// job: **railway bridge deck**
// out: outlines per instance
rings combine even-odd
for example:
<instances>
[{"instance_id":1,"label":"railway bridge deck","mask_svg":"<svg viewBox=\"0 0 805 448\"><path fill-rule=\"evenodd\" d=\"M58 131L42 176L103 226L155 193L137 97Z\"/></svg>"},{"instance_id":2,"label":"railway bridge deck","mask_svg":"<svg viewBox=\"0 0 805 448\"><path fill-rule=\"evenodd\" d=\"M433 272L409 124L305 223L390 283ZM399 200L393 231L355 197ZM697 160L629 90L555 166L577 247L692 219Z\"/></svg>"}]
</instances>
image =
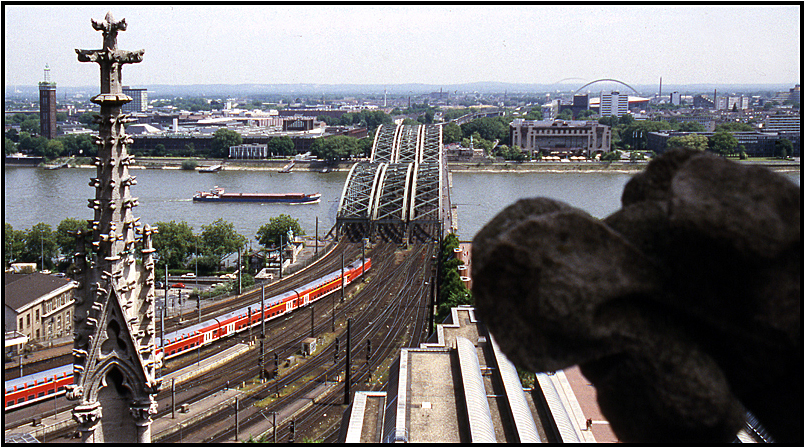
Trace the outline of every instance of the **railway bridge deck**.
<instances>
[{"instance_id":1,"label":"railway bridge deck","mask_svg":"<svg viewBox=\"0 0 805 448\"><path fill-rule=\"evenodd\" d=\"M444 212L450 208L446 164L443 156L442 125L380 125L375 135L370 160L356 163L352 168L346 180L339 204L336 221L337 234L351 241L374 237L393 242L426 242L437 240L444 228L444 220L450 218L450 214Z\"/></svg>"}]
</instances>

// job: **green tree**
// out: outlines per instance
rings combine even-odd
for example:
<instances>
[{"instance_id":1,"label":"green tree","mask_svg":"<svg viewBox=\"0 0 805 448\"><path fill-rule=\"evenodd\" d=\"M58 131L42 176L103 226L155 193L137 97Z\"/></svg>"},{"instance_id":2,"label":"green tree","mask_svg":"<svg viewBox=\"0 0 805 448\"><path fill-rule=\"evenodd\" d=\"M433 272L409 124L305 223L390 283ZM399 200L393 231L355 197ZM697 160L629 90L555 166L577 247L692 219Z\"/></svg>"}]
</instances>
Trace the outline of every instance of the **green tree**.
<instances>
[{"instance_id":1,"label":"green tree","mask_svg":"<svg viewBox=\"0 0 805 448\"><path fill-rule=\"evenodd\" d=\"M26 132L32 134L40 132L40 122L38 118L34 117L28 117L20 124L20 128L22 132Z\"/></svg>"},{"instance_id":2,"label":"green tree","mask_svg":"<svg viewBox=\"0 0 805 448\"><path fill-rule=\"evenodd\" d=\"M234 230L234 225L220 218L209 225L203 226L200 241L205 255L213 256L217 260L217 264L220 266L225 258L236 252L245 245L247 239Z\"/></svg>"},{"instance_id":3,"label":"green tree","mask_svg":"<svg viewBox=\"0 0 805 448\"><path fill-rule=\"evenodd\" d=\"M16 129L10 128L12 129L8 129L5 133L5 137L10 139L11 141L15 143L19 142L19 134Z\"/></svg>"},{"instance_id":4,"label":"green tree","mask_svg":"<svg viewBox=\"0 0 805 448\"><path fill-rule=\"evenodd\" d=\"M240 134L231 130L222 128L216 131L213 136L211 143L211 149L210 156L213 158L224 158L228 157L230 146L239 146L242 142L242 138Z\"/></svg>"},{"instance_id":5,"label":"green tree","mask_svg":"<svg viewBox=\"0 0 805 448\"><path fill-rule=\"evenodd\" d=\"M451 143L460 142L462 139L464 134L463 133L460 126L452 122L451 122L443 126L442 133L443 143Z\"/></svg>"},{"instance_id":6,"label":"green tree","mask_svg":"<svg viewBox=\"0 0 805 448\"><path fill-rule=\"evenodd\" d=\"M578 113L576 119L579 120L584 120L588 119L597 115L597 113L591 110L587 109L588 110L583 110Z\"/></svg>"},{"instance_id":7,"label":"green tree","mask_svg":"<svg viewBox=\"0 0 805 448\"><path fill-rule=\"evenodd\" d=\"M311 153L318 158L324 160L332 162L333 161L345 159L360 153L360 149L356 138L347 136L332 136L332 137L316 139L311 146Z\"/></svg>"},{"instance_id":8,"label":"green tree","mask_svg":"<svg viewBox=\"0 0 805 448\"><path fill-rule=\"evenodd\" d=\"M66 218L58 224L56 229L55 238L56 243L62 255L71 259L76 250L76 241L75 232L80 229L87 231L91 229L87 221L73 218Z\"/></svg>"},{"instance_id":9,"label":"green tree","mask_svg":"<svg viewBox=\"0 0 805 448\"><path fill-rule=\"evenodd\" d=\"M78 121L83 124L87 127L93 130L97 131L99 128L99 124L94 122L94 119L97 114L93 112L86 112L78 117Z\"/></svg>"},{"instance_id":10,"label":"green tree","mask_svg":"<svg viewBox=\"0 0 805 448\"><path fill-rule=\"evenodd\" d=\"M285 214L280 214L279 216L270 218L269 222L261 226L258 230L256 236L257 241L265 248L280 245L280 236L286 244L288 241L288 232L292 231L294 236L305 234L297 219Z\"/></svg>"},{"instance_id":11,"label":"green tree","mask_svg":"<svg viewBox=\"0 0 805 448\"><path fill-rule=\"evenodd\" d=\"M74 156L91 157L97 156L97 147L93 142L93 137L89 134L73 134L64 136L58 138L64 146L62 155L63 154Z\"/></svg>"},{"instance_id":12,"label":"green tree","mask_svg":"<svg viewBox=\"0 0 805 448\"><path fill-rule=\"evenodd\" d=\"M51 160L55 159L59 157L63 154L64 150L64 144L60 140L52 139L46 142L43 149L42 154L47 160Z\"/></svg>"},{"instance_id":13,"label":"green tree","mask_svg":"<svg viewBox=\"0 0 805 448\"><path fill-rule=\"evenodd\" d=\"M158 222L153 224L158 228L158 232L152 236L152 244L159 255L158 267L160 266L164 269L166 258L170 267L176 268L183 265L191 254L195 252L197 243L197 238L193 233L192 227L185 221L178 222L171 221L169 222Z\"/></svg>"},{"instance_id":14,"label":"green tree","mask_svg":"<svg viewBox=\"0 0 805 448\"><path fill-rule=\"evenodd\" d=\"M731 132L722 130L716 132L709 139L709 146L712 151L725 156L733 153L738 145L738 141Z\"/></svg>"},{"instance_id":15,"label":"green tree","mask_svg":"<svg viewBox=\"0 0 805 448\"><path fill-rule=\"evenodd\" d=\"M55 240L55 236L50 225L43 223L38 223L25 232L24 238L25 244L21 255L20 260L24 262L37 262L42 269L52 269L54 265L52 259L58 255L58 247ZM44 267L41 267L42 263L44 263Z\"/></svg>"},{"instance_id":16,"label":"green tree","mask_svg":"<svg viewBox=\"0 0 805 448\"><path fill-rule=\"evenodd\" d=\"M775 142L775 149L776 155L783 158L787 157L793 153L793 145L791 141L787 139L780 139Z\"/></svg>"},{"instance_id":17,"label":"green tree","mask_svg":"<svg viewBox=\"0 0 805 448\"><path fill-rule=\"evenodd\" d=\"M618 119L620 124L628 126L634 123L635 121L634 117L630 114L629 115L628 113L623 115Z\"/></svg>"},{"instance_id":18,"label":"green tree","mask_svg":"<svg viewBox=\"0 0 805 448\"><path fill-rule=\"evenodd\" d=\"M619 124L619 120L617 116L611 115L613 116L608 116L599 118L598 122L601 124L608 126L613 127L613 128Z\"/></svg>"},{"instance_id":19,"label":"green tree","mask_svg":"<svg viewBox=\"0 0 805 448\"><path fill-rule=\"evenodd\" d=\"M25 240L25 232L14 230L10 223L5 223L4 228L4 250L3 248L4 262L6 267L10 266L10 263L18 260L21 256L24 250Z\"/></svg>"},{"instance_id":20,"label":"green tree","mask_svg":"<svg viewBox=\"0 0 805 448\"><path fill-rule=\"evenodd\" d=\"M715 128L715 132L723 131L732 132L750 132L756 130L753 126L746 123L736 122L728 122L717 125Z\"/></svg>"},{"instance_id":21,"label":"green tree","mask_svg":"<svg viewBox=\"0 0 805 448\"><path fill-rule=\"evenodd\" d=\"M523 118L523 119L528 120L534 120L539 121L543 119L542 107L539 105L534 105L530 110Z\"/></svg>"},{"instance_id":22,"label":"green tree","mask_svg":"<svg viewBox=\"0 0 805 448\"><path fill-rule=\"evenodd\" d=\"M618 127L621 141L624 146L629 146L636 149L645 149L648 135L651 132L656 132L662 130L669 130L673 129L673 125L665 121L636 121L632 119L631 123L624 125L621 123Z\"/></svg>"},{"instance_id":23,"label":"green tree","mask_svg":"<svg viewBox=\"0 0 805 448\"><path fill-rule=\"evenodd\" d=\"M554 118L557 120L566 120L564 121L572 120L572 112L570 109L566 109L557 114L558 115Z\"/></svg>"},{"instance_id":24,"label":"green tree","mask_svg":"<svg viewBox=\"0 0 805 448\"><path fill-rule=\"evenodd\" d=\"M603 161L619 161L621 157L621 152L617 150L616 150L608 152L602 155L600 160Z\"/></svg>"},{"instance_id":25,"label":"green tree","mask_svg":"<svg viewBox=\"0 0 805 448\"><path fill-rule=\"evenodd\" d=\"M6 137L4 137L3 150L4 148L4 154L7 155L13 154L17 152L17 146L10 138Z\"/></svg>"},{"instance_id":26,"label":"green tree","mask_svg":"<svg viewBox=\"0 0 805 448\"><path fill-rule=\"evenodd\" d=\"M488 152L493 149L493 142L486 139L482 138L477 131L472 134L471 138L464 138L461 143L462 147L469 148L472 146L474 148L480 148Z\"/></svg>"},{"instance_id":27,"label":"green tree","mask_svg":"<svg viewBox=\"0 0 805 448\"><path fill-rule=\"evenodd\" d=\"M155 145L154 150L152 154L156 157L164 157L167 153L164 144L158 143L160 144Z\"/></svg>"},{"instance_id":28,"label":"green tree","mask_svg":"<svg viewBox=\"0 0 805 448\"><path fill-rule=\"evenodd\" d=\"M688 132L705 132L705 127L701 123L693 121L688 121L686 122L682 122L679 126L678 130Z\"/></svg>"},{"instance_id":29,"label":"green tree","mask_svg":"<svg viewBox=\"0 0 805 448\"><path fill-rule=\"evenodd\" d=\"M373 143L373 138L368 137L358 140L359 147L358 151L359 151L358 155L361 157L365 157L367 158L371 156L371 152Z\"/></svg>"},{"instance_id":30,"label":"green tree","mask_svg":"<svg viewBox=\"0 0 805 448\"><path fill-rule=\"evenodd\" d=\"M502 157L506 160L510 160L520 162L526 160L529 156L524 152L522 151L520 147L516 145L512 147L506 145L502 145L498 148L497 155Z\"/></svg>"},{"instance_id":31,"label":"green tree","mask_svg":"<svg viewBox=\"0 0 805 448\"><path fill-rule=\"evenodd\" d=\"M645 160L645 159L644 155L640 152L636 151L630 151L630 162L634 163L635 162L641 160Z\"/></svg>"},{"instance_id":32,"label":"green tree","mask_svg":"<svg viewBox=\"0 0 805 448\"><path fill-rule=\"evenodd\" d=\"M268 149L269 153L276 155L293 155L295 151L294 150L295 147L292 139L288 136L282 136L273 138L268 141Z\"/></svg>"},{"instance_id":33,"label":"green tree","mask_svg":"<svg viewBox=\"0 0 805 448\"><path fill-rule=\"evenodd\" d=\"M43 157L48 140L48 139L42 136L32 136L26 132L21 134L20 141L18 147L20 151L29 152L34 155Z\"/></svg>"},{"instance_id":34,"label":"green tree","mask_svg":"<svg viewBox=\"0 0 805 448\"><path fill-rule=\"evenodd\" d=\"M703 151L707 149L709 141L707 137L699 134L689 134L687 135L668 138L667 149L670 150L678 148L688 148Z\"/></svg>"},{"instance_id":35,"label":"green tree","mask_svg":"<svg viewBox=\"0 0 805 448\"><path fill-rule=\"evenodd\" d=\"M503 143L508 143L509 137L509 119L502 117L484 117L461 125L461 129L464 136L472 135L477 132L482 138L491 141L498 140Z\"/></svg>"}]
</instances>

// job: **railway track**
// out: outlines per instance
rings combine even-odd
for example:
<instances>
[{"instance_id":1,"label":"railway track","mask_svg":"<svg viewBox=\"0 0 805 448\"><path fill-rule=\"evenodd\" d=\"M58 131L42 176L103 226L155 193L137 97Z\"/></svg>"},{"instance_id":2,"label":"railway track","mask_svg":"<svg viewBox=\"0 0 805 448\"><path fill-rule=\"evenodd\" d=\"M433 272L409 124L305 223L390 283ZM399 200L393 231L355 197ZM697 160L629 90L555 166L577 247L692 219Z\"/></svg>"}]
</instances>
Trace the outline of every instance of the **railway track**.
<instances>
[{"instance_id":1,"label":"railway track","mask_svg":"<svg viewBox=\"0 0 805 448\"><path fill-rule=\"evenodd\" d=\"M430 252L425 246L414 247L405 254L391 254L388 246L372 254L374 269L368 275L371 279L354 297L340 305L336 311L339 315L352 317L351 338L354 358L362 361L353 363L355 374L350 384L361 385L368 382L370 374L374 373L375 387L382 386L377 380L377 369L402 346L417 345L427 336L427 306L429 289L422 280L429 277L429 270ZM259 392L245 397L240 401L241 434L261 422L266 423L266 412L277 412L317 388L321 389L325 380L332 380L345 370L346 317L339 319L336 332L332 332L332 323L320 319L313 332L324 335L325 346L299 366L282 373L279 379L266 383ZM161 440L167 442L185 440L212 442L234 439L233 419L235 407L231 406L214 415L191 426L182 427L181 433ZM318 409L338 408L328 414L336 420L326 423L325 433L335 433L340 420L343 404L343 384L327 381L327 388L336 394L316 400L315 412L303 412L296 416L301 427L314 427L313 421L319 419ZM310 333L309 320L304 317L293 323L290 318L285 330L296 336L280 350L279 359L298 350L300 341ZM237 379L242 383L255 377L253 359L245 356L234 364L227 365L226 371L232 372L252 365L250 379L248 373ZM333 341L336 336L341 339L338 363L334 362L335 345ZM371 339L372 356L366 364L366 342ZM292 387L294 392L284 392ZM274 399L278 390L281 395ZM325 436L317 433L318 439Z\"/></svg>"},{"instance_id":2,"label":"railway track","mask_svg":"<svg viewBox=\"0 0 805 448\"><path fill-rule=\"evenodd\" d=\"M393 245L379 245L365 255L375 261L375 269L367 273L368 283L357 282L346 289L362 289L354 298L333 307L340 300L338 291L313 304L316 314L314 333L320 335L324 346L315 357L308 359L300 367L283 371L279 378L265 384L262 391L243 401L241 407L251 411L241 411L244 417L244 427L248 428L252 420L265 419L264 413L282 407L320 384L325 379L332 379L345 369L345 340L346 316L353 316L352 333L353 359L362 358L358 353L365 353L366 339L371 339L372 355L369 362L353 363L361 367L355 370L354 384L364 384L381 363L403 346L416 345L427 335L427 317L428 288L424 283L429 277L430 250L423 246L412 248L408 254L393 253ZM248 382L258 375L257 362L259 350L251 350L226 366L225 374L206 375L182 384L176 391L176 403L193 403L202 397L221 389L228 379L231 385ZM298 352L301 340L310 335L310 313L298 310L281 320L267 323L266 366L273 366L273 352L280 360ZM168 362L168 371L193 363L194 359L212 353L212 348L206 348L194 357L189 353L176 362ZM334 388L335 397L320 402L316 408L343 406L343 383ZM170 412L170 386L158 395L160 413L156 417L162 417ZM318 274L341 266L340 251L328 255L330 265L316 269ZM336 434L341 413L341 409L330 414L336 420L327 423L324 436ZM225 412L195 425L209 432L215 420L229 423ZM179 434L161 439L160 441L176 441L193 435L193 425L183 428ZM332 342L336 336L341 338L341 353L338 364L333 363L334 346ZM282 395L268 407L251 405L275 394L278 389ZM286 396L284 390L305 378L314 380ZM230 345L250 338L249 331L225 341ZM234 435L223 432L207 437L208 441L223 440ZM360 256L360 245L353 245L343 253ZM296 418L317 419L318 415L302 413ZM337 315L337 330L332 333L334 308ZM297 283L302 284L311 278L299 276ZM222 350L221 344L216 344L215 350ZM252 339L258 332L255 328L251 334ZM236 376L231 372L244 372ZM379 388L377 381L372 387Z\"/></svg>"}]
</instances>

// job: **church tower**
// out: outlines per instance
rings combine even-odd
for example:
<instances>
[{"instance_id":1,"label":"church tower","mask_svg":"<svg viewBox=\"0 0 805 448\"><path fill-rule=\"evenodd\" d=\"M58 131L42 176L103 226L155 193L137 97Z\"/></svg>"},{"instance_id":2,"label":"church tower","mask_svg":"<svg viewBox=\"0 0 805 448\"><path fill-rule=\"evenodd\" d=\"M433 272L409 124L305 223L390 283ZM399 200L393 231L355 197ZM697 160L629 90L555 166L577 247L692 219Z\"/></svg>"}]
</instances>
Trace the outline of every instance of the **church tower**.
<instances>
[{"instance_id":1,"label":"church tower","mask_svg":"<svg viewBox=\"0 0 805 448\"><path fill-rule=\"evenodd\" d=\"M121 106L132 100L122 93L122 65L142 62L144 50L132 52L117 49L117 33L126 30L126 20L115 21L109 12L103 22L91 21L94 29L103 32L103 47L98 50L76 50L79 61L99 63L101 76L101 93L90 100L102 108L94 121L99 124L98 155L95 159L98 174L88 182L95 190L95 198L89 200L89 207L95 213L87 232L78 231L73 276L79 284L75 293L75 337L73 353L74 384L67 389L67 399L79 401L73 411L73 418L78 422L83 442L112 443L147 443L151 441L150 426L157 407L155 396L159 388L159 380L156 376L154 303L154 263L151 236L157 229L140 225L132 210L139 202L131 194L131 187L137 183L135 177L130 175L128 167L132 160L125 146L133 142L123 129L130 116L121 114Z\"/></svg>"}]
</instances>

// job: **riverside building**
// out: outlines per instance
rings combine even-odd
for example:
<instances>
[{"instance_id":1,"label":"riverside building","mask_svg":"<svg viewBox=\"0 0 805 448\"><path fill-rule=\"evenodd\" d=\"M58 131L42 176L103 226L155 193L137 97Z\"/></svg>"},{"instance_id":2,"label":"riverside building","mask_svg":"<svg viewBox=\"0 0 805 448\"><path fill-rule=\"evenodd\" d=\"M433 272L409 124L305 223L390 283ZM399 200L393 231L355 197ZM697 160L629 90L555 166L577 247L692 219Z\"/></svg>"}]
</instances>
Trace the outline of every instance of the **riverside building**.
<instances>
[{"instance_id":1,"label":"riverside building","mask_svg":"<svg viewBox=\"0 0 805 448\"><path fill-rule=\"evenodd\" d=\"M577 156L583 155L590 158L597 153L608 153L611 149L611 131L610 127L594 121L543 121L516 119L509 126L512 145L516 145L533 157L534 154L566 156L572 155Z\"/></svg>"}]
</instances>

